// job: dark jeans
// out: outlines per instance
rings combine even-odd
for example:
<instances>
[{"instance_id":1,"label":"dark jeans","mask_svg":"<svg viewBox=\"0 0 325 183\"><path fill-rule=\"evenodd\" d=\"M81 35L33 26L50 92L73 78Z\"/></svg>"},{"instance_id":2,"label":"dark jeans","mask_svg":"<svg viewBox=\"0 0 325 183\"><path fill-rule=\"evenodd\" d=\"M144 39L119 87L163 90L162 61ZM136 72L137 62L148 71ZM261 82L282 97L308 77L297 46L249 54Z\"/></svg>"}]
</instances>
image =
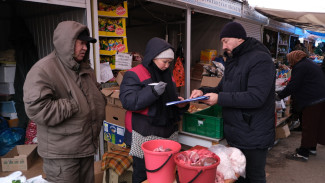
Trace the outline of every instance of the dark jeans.
<instances>
[{"instance_id":1,"label":"dark jeans","mask_svg":"<svg viewBox=\"0 0 325 183\"><path fill-rule=\"evenodd\" d=\"M269 152L268 151L267 147L266 149L241 149L246 158L246 178L241 177L235 182L238 183L265 183L266 181L265 169L267 152Z\"/></svg>"},{"instance_id":2,"label":"dark jeans","mask_svg":"<svg viewBox=\"0 0 325 183\"><path fill-rule=\"evenodd\" d=\"M146 180L147 178L146 172L145 169L145 163L144 159L143 159L136 157L133 156L133 165L132 163L133 170L132 179L132 183L140 183Z\"/></svg>"}]
</instances>

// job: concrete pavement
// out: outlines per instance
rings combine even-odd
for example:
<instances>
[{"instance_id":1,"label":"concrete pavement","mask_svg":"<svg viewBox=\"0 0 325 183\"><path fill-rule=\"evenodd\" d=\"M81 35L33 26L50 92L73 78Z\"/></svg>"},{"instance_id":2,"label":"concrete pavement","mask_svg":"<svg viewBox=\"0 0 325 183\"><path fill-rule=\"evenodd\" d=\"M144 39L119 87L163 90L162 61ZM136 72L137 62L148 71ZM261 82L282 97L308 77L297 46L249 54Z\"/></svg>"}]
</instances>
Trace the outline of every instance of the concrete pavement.
<instances>
[{"instance_id":1,"label":"concrete pavement","mask_svg":"<svg viewBox=\"0 0 325 183\"><path fill-rule=\"evenodd\" d=\"M267 175L267 183L307 183L320 183L325 182L325 146L317 144L317 156L309 156L309 160L306 162L302 162L286 159L285 155L293 151L300 146L301 132L291 131L290 136L284 139L282 139L269 151L267 159L266 171Z\"/></svg>"}]
</instances>

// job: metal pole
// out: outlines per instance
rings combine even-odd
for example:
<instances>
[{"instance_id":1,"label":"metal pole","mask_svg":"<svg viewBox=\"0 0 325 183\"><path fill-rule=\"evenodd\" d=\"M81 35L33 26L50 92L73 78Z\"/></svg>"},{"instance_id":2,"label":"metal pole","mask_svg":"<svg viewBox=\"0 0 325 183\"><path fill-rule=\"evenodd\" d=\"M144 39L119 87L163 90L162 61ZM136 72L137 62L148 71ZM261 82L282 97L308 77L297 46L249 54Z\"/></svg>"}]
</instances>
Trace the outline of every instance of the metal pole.
<instances>
[{"instance_id":1,"label":"metal pole","mask_svg":"<svg viewBox=\"0 0 325 183\"><path fill-rule=\"evenodd\" d=\"M186 51L185 49L186 54L185 59L185 98L189 98L190 96L190 76L191 58L191 9L189 8L187 8L186 15Z\"/></svg>"}]
</instances>

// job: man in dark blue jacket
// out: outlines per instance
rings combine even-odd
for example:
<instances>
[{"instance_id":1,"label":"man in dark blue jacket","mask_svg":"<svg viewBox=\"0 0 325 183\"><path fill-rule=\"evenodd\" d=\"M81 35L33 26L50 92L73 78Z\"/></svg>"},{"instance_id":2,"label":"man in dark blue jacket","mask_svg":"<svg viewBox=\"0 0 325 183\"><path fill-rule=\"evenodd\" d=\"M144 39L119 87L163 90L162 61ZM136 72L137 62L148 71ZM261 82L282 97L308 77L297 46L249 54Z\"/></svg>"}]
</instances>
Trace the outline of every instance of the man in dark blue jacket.
<instances>
[{"instance_id":1,"label":"man in dark blue jacket","mask_svg":"<svg viewBox=\"0 0 325 183\"><path fill-rule=\"evenodd\" d=\"M209 96L209 99L204 102L210 105L218 104L223 107L224 129L225 137L229 145L240 149L244 154L246 158L246 178L240 177L238 182L266 182L265 169L266 159L268 148L274 144L275 132L275 68L269 51L263 44L254 38L246 37L246 32L240 23L230 22L224 26L221 32L220 38L223 44L223 48L229 57L226 59L224 76L218 86L214 88L201 88L192 92L191 98L197 97L202 95Z\"/></svg>"}]
</instances>

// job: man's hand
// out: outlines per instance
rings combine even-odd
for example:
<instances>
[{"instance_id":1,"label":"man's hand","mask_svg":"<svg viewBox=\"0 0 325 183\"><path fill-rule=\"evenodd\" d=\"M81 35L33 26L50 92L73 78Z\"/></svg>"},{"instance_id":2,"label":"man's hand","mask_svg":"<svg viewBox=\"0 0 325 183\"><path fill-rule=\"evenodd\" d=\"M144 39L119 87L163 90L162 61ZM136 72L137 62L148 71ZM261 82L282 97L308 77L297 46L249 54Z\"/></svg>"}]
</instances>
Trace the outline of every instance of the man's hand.
<instances>
[{"instance_id":1,"label":"man's hand","mask_svg":"<svg viewBox=\"0 0 325 183\"><path fill-rule=\"evenodd\" d=\"M193 98L199 97L203 95L203 92L200 90L194 89L196 90L193 90L191 94L190 99Z\"/></svg>"},{"instance_id":2,"label":"man's hand","mask_svg":"<svg viewBox=\"0 0 325 183\"><path fill-rule=\"evenodd\" d=\"M189 102L185 102L185 103L176 104L176 105L178 108L182 108L186 106ZM185 99L182 97L178 97L179 100L182 101Z\"/></svg>"},{"instance_id":3,"label":"man's hand","mask_svg":"<svg viewBox=\"0 0 325 183\"><path fill-rule=\"evenodd\" d=\"M214 93L208 93L204 96L208 96L210 98L207 100L202 100L200 101L211 106L217 104L218 100L218 94Z\"/></svg>"}]
</instances>

